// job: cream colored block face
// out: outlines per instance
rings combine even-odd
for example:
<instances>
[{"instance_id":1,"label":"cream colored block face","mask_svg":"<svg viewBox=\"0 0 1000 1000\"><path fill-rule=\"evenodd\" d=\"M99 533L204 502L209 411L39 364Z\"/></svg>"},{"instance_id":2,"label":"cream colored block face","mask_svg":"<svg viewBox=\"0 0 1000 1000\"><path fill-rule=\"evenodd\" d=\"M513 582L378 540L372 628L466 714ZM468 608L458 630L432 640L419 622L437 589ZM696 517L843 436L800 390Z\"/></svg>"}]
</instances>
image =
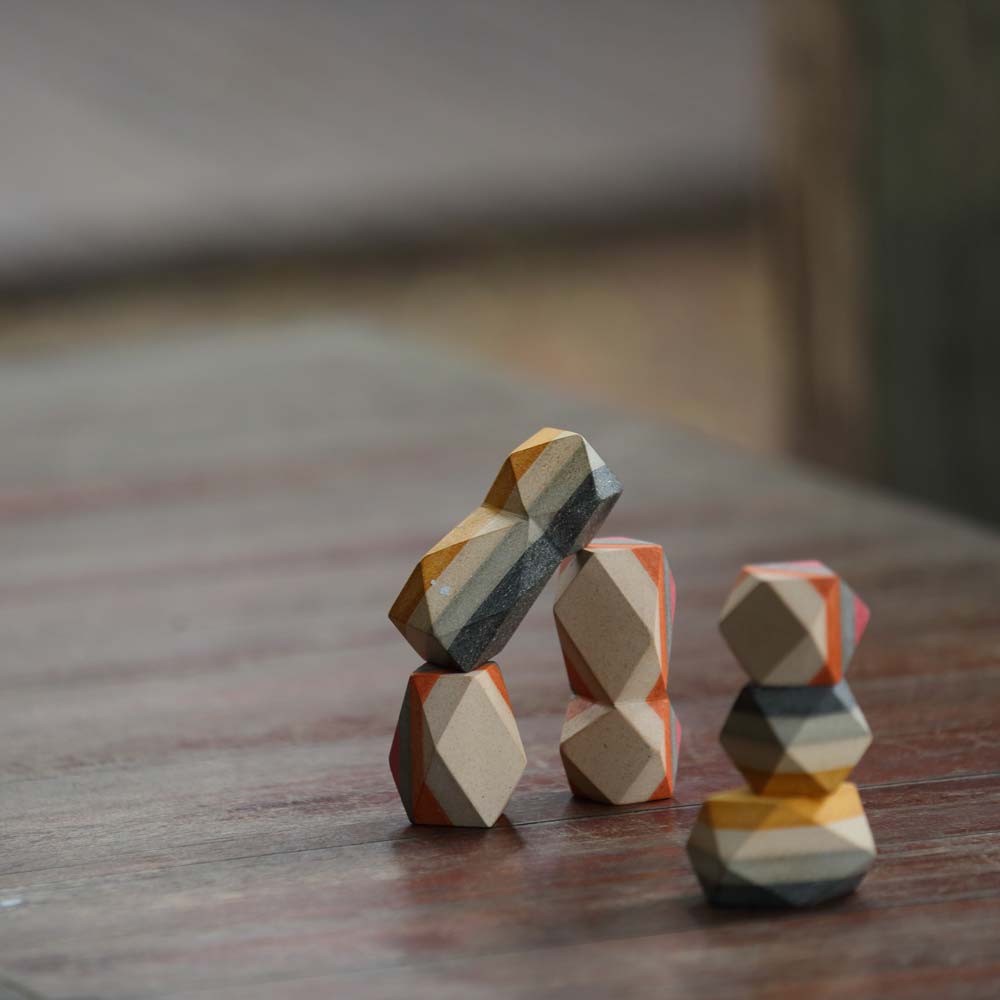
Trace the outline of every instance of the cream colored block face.
<instances>
[{"instance_id":1,"label":"cream colored block face","mask_svg":"<svg viewBox=\"0 0 1000 1000\"><path fill-rule=\"evenodd\" d=\"M663 605L662 594L633 552L625 548L588 553L587 561L582 561L558 598L554 615L582 655L590 674L600 689L600 695L610 701L645 699L663 673L662 625Z\"/></svg>"},{"instance_id":2,"label":"cream colored block face","mask_svg":"<svg viewBox=\"0 0 1000 1000\"><path fill-rule=\"evenodd\" d=\"M719 623L722 633L752 679L757 682L778 685L807 683L821 667L826 655L826 628L825 605L822 597L805 579L763 579L748 577L740 581L727 604Z\"/></svg>"},{"instance_id":3,"label":"cream colored block face","mask_svg":"<svg viewBox=\"0 0 1000 1000\"><path fill-rule=\"evenodd\" d=\"M663 720L653 708L641 701L610 706L595 704L565 722L559 750L570 774L584 776L589 785L588 796L615 805L649 801L668 778L672 778L672 768Z\"/></svg>"},{"instance_id":4,"label":"cream colored block face","mask_svg":"<svg viewBox=\"0 0 1000 1000\"><path fill-rule=\"evenodd\" d=\"M446 772L462 794L437 799L456 825L492 825L503 810L526 765L526 759L513 715L497 689L485 675L474 676L475 682L467 685L456 702L449 684L437 683L425 703L425 713L436 728L443 723L443 730L435 736L436 759L433 768Z\"/></svg>"}]
</instances>

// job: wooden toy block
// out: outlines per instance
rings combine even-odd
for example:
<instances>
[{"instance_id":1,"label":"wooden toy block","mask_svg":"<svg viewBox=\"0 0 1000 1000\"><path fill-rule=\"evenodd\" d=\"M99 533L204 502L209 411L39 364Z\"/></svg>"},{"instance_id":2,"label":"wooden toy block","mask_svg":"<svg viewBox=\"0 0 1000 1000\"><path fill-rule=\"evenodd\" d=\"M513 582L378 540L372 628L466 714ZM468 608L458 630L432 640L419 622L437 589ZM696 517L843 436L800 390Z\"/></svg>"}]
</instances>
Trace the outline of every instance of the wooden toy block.
<instances>
[{"instance_id":1,"label":"wooden toy block","mask_svg":"<svg viewBox=\"0 0 1000 1000\"><path fill-rule=\"evenodd\" d=\"M720 615L720 629L731 650L753 682L760 685L829 685L841 681L869 620L869 609L834 572L818 561L750 565L744 568Z\"/></svg>"},{"instance_id":2,"label":"wooden toy block","mask_svg":"<svg viewBox=\"0 0 1000 1000\"><path fill-rule=\"evenodd\" d=\"M389 618L420 656L430 663L464 671L473 670L500 652L562 560L588 543L620 496L622 485L582 435L546 427L517 447L504 462L483 503L423 556L391 607Z\"/></svg>"},{"instance_id":3,"label":"wooden toy block","mask_svg":"<svg viewBox=\"0 0 1000 1000\"><path fill-rule=\"evenodd\" d=\"M415 824L491 827L501 815L525 767L526 757L501 673L496 663L488 663L465 674L427 664L410 675L389 757L391 771L408 817Z\"/></svg>"},{"instance_id":4,"label":"wooden toy block","mask_svg":"<svg viewBox=\"0 0 1000 1000\"><path fill-rule=\"evenodd\" d=\"M702 805L687 846L690 861L709 901L715 905L737 907L781 907L814 905L852 892L864 877L875 857L875 846L856 786L847 782L825 797L787 797L754 795L748 788L714 794Z\"/></svg>"},{"instance_id":5,"label":"wooden toy block","mask_svg":"<svg viewBox=\"0 0 1000 1000\"><path fill-rule=\"evenodd\" d=\"M560 741L560 752L570 789L580 797L615 805L650 801L671 797L676 782L681 728L668 698L664 696L654 703L634 702L609 706L576 697L570 702Z\"/></svg>"},{"instance_id":6,"label":"wooden toy block","mask_svg":"<svg viewBox=\"0 0 1000 1000\"><path fill-rule=\"evenodd\" d=\"M611 804L625 804L670 797L676 780L681 728L666 692L676 595L673 577L659 545L628 538L597 539L561 566L554 614L566 670L574 697L568 707L559 748L569 784L576 795Z\"/></svg>"},{"instance_id":7,"label":"wooden toy block","mask_svg":"<svg viewBox=\"0 0 1000 1000\"><path fill-rule=\"evenodd\" d=\"M730 758L754 791L762 795L804 795L823 796L835 790L847 777L872 742L871 731L847 684L845 680L834 686L768 687L750 684L743 688L722 729L720 741Z\"/></svg>"}]
</instances>

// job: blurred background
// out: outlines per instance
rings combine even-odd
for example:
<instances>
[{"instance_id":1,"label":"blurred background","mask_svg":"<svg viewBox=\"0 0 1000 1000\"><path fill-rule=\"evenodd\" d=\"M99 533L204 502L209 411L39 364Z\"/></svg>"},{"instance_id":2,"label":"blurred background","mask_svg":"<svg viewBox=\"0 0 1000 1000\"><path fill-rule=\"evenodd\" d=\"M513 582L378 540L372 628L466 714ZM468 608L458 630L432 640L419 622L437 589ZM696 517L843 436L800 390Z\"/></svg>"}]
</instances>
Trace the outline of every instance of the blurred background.
<instances>
[{"instance_id":1,"label":"blurred background","mask_svg":"<svg viewBox=\"0 0 1000 1000\"><path fill-rule=\"evenodd\" d=\"M769 453L783 453L976 517L1000 523L1000 4L993 0L419 0L165 0L0 0L0 364L88 343L272 328L306 318L365 327L375 336L417 340Z\"/></svg>"}]
</instances>

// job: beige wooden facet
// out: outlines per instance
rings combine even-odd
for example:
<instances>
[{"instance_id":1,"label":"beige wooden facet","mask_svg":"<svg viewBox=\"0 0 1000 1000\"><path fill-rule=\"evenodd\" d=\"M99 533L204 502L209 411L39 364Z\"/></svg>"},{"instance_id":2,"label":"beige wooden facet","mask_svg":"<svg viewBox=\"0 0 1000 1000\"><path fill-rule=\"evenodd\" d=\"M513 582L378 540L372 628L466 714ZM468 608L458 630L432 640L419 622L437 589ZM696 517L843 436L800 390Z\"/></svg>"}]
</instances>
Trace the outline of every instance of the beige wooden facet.
<instances>
[{"instance_id":1,"label":"beige wooden facet","mask_svg":"<svg viewBox=\"0 0 1000 1000\"><path fill-rule=\"evenodd\" d=\"M598 550L591 552L556 602L555 615L575 644L609 701L646 697L661 673L660 647L660 616L663 612L657 588L642 565L630 550Z\"/></svg>"},{"instance_id":2,"label":"beige wooden facet","mask_svg":"<svg viewBox=\"0 0 1000 1000\"><path fill-rule=\"evenodd\" d=\"M457 825L492 825L502 812L526 765L526 758L512 713L486 672L479 671L469 675L455 675L462 680L469 680L443 731L435 740L436 761L445 766L467 802L455 801L460 820L439 796L438 801ZM439 680L425 702L425 712L436 713L435 696L443 684ZM438 795L434 782L429 778L431 789Z\"/></svg>"}]
</instances>

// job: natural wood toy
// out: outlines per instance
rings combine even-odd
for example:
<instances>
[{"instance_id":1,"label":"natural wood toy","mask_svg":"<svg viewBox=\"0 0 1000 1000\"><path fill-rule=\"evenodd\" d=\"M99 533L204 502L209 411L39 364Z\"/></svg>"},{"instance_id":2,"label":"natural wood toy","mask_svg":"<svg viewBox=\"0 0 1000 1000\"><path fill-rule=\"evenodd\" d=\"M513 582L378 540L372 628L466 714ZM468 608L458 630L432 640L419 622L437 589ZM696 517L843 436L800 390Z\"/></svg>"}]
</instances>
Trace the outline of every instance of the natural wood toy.
<instances>
[{"instance_id":1,"label":"natural wood toy","mask_svg":"<svg viewBox=\"0 0 1000 1000\"><path fill-rule=\"evenodd\" d=\"M722 730L721 743L751 787L712 795L703 805L688 842L689 858L709 901L720 906L806 906L845 895L858 887L877 853L856 786L843 781L871 743L871 732L843 676L870 617L867 608L826 565L810 561L746 566L723 609L719 627L747 673L756 681L743 688Z\"/></svg>"},{"instance_id":2,"label":"natural wood toy","mask_svg":"<svg viewBox=\"0 0 1000 1000\"><path fill-rule=\"evenodd\" d=\"M502 676L496 663L489 663L465 674L427 664L410 675L390 753L390 767L406 812L412 823L439 825L490 827L498 820L525 767L526 758Z\"/></svg>"},{"instance_id":3,"label":"natural wood toy","mask_svg":"<svg viewBox=\"0 0 1000 1000\"><path fill-rule=\"evenodd\" d=\"M709 901L715 905L739 907L779 907L812 905L853 892L864 876L875 856L875 846L856 786L847 782L825 797L758 796L743 788L712 795L701 808L687 846L689 857Z\"/></svg>"},{"instance_id":4,"label":"natural wood toy","mask_svg":"<svg viewBox=\"0 0 1000 1000\"><path fill-rule=\"evenodd\" d=\"M659 545L628 538L605 538L596 540L564 563L560 571L554 617L573 697L568 707L559 748L570 788L579 796L612 804L637 803L671 796L676 779L681 729L666 692L676 596L673 577Z\"/></svg>"},{"instance_id":5,"label":"natural wood toy","mask_svg":"<svg viewBox=\"0 0 1000 1000\"><path fill-rule=\"evenodd\" d=\"M615 476L582 435L546 427L517 447L505 460L483 503L422 557L392 606L388 616L418 654L432 664L469 672L499 654L561 561L590 541L619 497L622 489Z\"/></svg>"},{"instance_id":6,"label":"natural wood toy","mask_svg":"<svg viewBox=\"0 0 1000 1000\"><path fill-rule=\"evenodd\" d=\"M720 742L734 764L754 791L762 795L824 795L838 787L865 753L872 740L871 731L846 682L830 687L770 687L748 684L739 695L723 727Z\"/></svg>"},{"instance_id":7,"label":"natural wood toy","mask_svg":"<svg viewBox=\"0 0 1000 1000\"><path fill-rule=\"evenodd\" d=\"M720 631L753 683L766 685L827 685L841 681L870 616L867 608L834 572L817 561L752 565L744 568L720 615Z\"/></svg>"}]
</instances>

